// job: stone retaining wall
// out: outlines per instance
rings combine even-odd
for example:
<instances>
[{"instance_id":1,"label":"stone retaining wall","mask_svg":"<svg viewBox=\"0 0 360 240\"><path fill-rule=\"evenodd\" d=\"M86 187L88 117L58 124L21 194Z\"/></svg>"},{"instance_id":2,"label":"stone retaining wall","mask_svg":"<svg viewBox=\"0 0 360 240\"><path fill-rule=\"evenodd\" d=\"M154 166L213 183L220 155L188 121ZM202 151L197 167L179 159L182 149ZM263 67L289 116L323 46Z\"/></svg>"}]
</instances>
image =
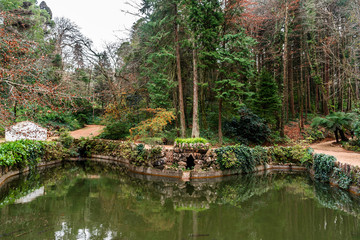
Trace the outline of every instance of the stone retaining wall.
<instances>
[{"instance_id":1,"label":"stone retaining wall","mask_svg":"<svg viewBox=\"0 0 360 240\"><path fill-rule=\"evenodd\" d=\"M70 158L69 161L85 161L87 160L100 162L105 163L115 163L127 168L131 172L139 174L170 178L177 179L185 181L194 180L214 178L219 178L227 176L238 175L242 174L242 170L223 170L225 171L217 170L206 171L200 170L193 170L185 171L173 169L159 169L151 167L141 166L136 166L131 164L128 160L115 157L98 155L93 155L89 158ZM307 168L290 164L283 165L271 164L266 164L255 167L254 172L285 171L300 171L304 172L309 170ZM27 168L20 170L13 170L6 168L0 166L0 186L4 183L11 178L16 176L31 171ZM60 164L62 160L47 162L42 162L37 165L37 168L43 168ZM360 188L356 186L350 186L348 191L356 195L360 195ZM330 180L331 185L338 187L334 180ZM313 170L308 171L313 178L314 175Z\"/></svg>"},{"instance_id":2,"label":"stone retaining wall","mask_svg":"<svg viewBox=\"0 0 360 240\"><path fill-rule=\"evenodd\" d=\"M30 171L30 168L28 167L21 170L18 170L10 169L6 167L0 167L0 186L4 184L5 182L14 177L21 174L26 173ZM58 160L56 161L46 162L42 162L38 163L37 168L43 168L56 165L62 163L62 160Z\"/></svg>"}]
</instances>

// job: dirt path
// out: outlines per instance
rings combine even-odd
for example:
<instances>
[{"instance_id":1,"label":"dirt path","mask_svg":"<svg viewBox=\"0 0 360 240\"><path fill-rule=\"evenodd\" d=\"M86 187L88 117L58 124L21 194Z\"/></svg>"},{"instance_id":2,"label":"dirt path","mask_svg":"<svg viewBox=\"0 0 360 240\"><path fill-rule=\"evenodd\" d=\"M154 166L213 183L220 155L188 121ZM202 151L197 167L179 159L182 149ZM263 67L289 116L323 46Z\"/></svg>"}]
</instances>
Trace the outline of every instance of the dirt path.
<instances>
[{"instance_id":1,"label":"dirt path","mask_svg":"<svg viewBox=\"0 0 360 240\"><path fill-rule=\"evenodd\" d=\"M101 134L102 133L105 126L99 125L86 125L85 128L80 129L73 131L70 132L70 135L75 138L78 139L82 137L95 137Z\"/></svg>"},{"instance_id":2,"label":"dirt path","mask_svg":"<svg viewBox=\"0 0 360 240\"><path fill-rule=\"evenodd\" d=\"M335 144L335 141L328 141L326 142L319 143L315 144L313 144L309 147L313 148L315 153L322 153L336 157L339 162L349 164L349 165L360 166L360 154L355 152L345 150L337 144Z\"/></svg>"}]
</instances>

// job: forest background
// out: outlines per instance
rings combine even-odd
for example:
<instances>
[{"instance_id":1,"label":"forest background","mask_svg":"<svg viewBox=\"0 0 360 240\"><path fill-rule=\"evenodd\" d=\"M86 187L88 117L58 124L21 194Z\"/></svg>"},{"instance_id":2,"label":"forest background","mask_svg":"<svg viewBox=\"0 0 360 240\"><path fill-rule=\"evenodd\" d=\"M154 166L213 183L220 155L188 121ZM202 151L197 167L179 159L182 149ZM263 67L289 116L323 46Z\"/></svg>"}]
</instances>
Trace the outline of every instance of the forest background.
<instances>
[{"instance_id":1,"label":"forest background","mask_svg":"<svg viewBox=\"0 0 360 240\"><path fill-rule=\"evenodd\" d=\"M91 123L100 123L107 126L101 138L120 139L130 138L150 143L172 143L176 137L205 137L218 144L240 142L247 144L283 141L286 125L293 120L305 137L317 138L321 133L306 127L315 117L321 115L332 121L337 121L342 132L357 133L359 94L360 1L356 0L268 0L264 1L230 0L143 0L138 12L133 12L141 17L132 27L129 39L106 43L102 51L95 50L91 40L82 34L80 28L67 18L52 18L52 12L45 2L10 0L0 0L0 136L5 127L19 121L30 120L54 130L64 128L73 130ZM318 119L313 126L322 125L338 134L333 128ZM349 116L342 112L355 116L350 125Z\"/></svg>"}]
</instances>

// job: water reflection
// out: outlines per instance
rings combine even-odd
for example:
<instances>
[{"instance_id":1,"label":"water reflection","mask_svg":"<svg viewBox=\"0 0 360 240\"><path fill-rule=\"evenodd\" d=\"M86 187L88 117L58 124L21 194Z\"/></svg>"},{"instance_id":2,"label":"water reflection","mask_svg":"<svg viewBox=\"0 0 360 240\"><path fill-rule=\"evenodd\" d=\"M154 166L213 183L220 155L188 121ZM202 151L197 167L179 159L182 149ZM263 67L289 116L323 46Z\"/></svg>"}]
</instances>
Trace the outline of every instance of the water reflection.
<instances>
[{"instance_id":1,"label":"water reflection","mask_svg":"<svg viewBox=\"0 0 360 240\"><path fill-rule=\"evenodd\" d=\"M346 192L320 184L314 184L305 175L275 174L256 176L250 175L205 181L184 182L140 175L131 175L124 170L114 166L101 166L90 164L68 165L40 173L29 175L8 184L0 189L0 239L167 239L218 239L359 239L360 234L359 225L360 201ZM25 196L32 201L25 201L21 204L16 204ZM43 190L43 195L34 193L39 189Z\"/></svg>"}]
</instances>

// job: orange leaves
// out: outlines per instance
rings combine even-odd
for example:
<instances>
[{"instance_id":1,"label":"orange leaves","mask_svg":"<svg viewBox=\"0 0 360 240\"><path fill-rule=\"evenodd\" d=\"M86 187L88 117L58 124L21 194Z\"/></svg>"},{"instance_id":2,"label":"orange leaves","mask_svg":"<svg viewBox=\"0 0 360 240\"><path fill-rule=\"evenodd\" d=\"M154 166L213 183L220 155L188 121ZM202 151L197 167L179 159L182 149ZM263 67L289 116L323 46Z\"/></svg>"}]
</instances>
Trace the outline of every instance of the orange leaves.
<instances>
[{"instance_id":1,"label":"orange leaves","mask_svg":"<svg viewBox=\"0 0 360 240\"><path fill-rule=\"evenodd\" d=\"M176 118L173 112L174 111L168 111L165 109L159 108L155 109L149 108L145 108L147 109L141 109L144 111L155 114L154 117L141 122L138 126L130 129L130 133L132 137L136 139L136 138L144 136L154 136L154 134L158 133L164 130L164 128Z\"/></svg>"}]
</instances>

